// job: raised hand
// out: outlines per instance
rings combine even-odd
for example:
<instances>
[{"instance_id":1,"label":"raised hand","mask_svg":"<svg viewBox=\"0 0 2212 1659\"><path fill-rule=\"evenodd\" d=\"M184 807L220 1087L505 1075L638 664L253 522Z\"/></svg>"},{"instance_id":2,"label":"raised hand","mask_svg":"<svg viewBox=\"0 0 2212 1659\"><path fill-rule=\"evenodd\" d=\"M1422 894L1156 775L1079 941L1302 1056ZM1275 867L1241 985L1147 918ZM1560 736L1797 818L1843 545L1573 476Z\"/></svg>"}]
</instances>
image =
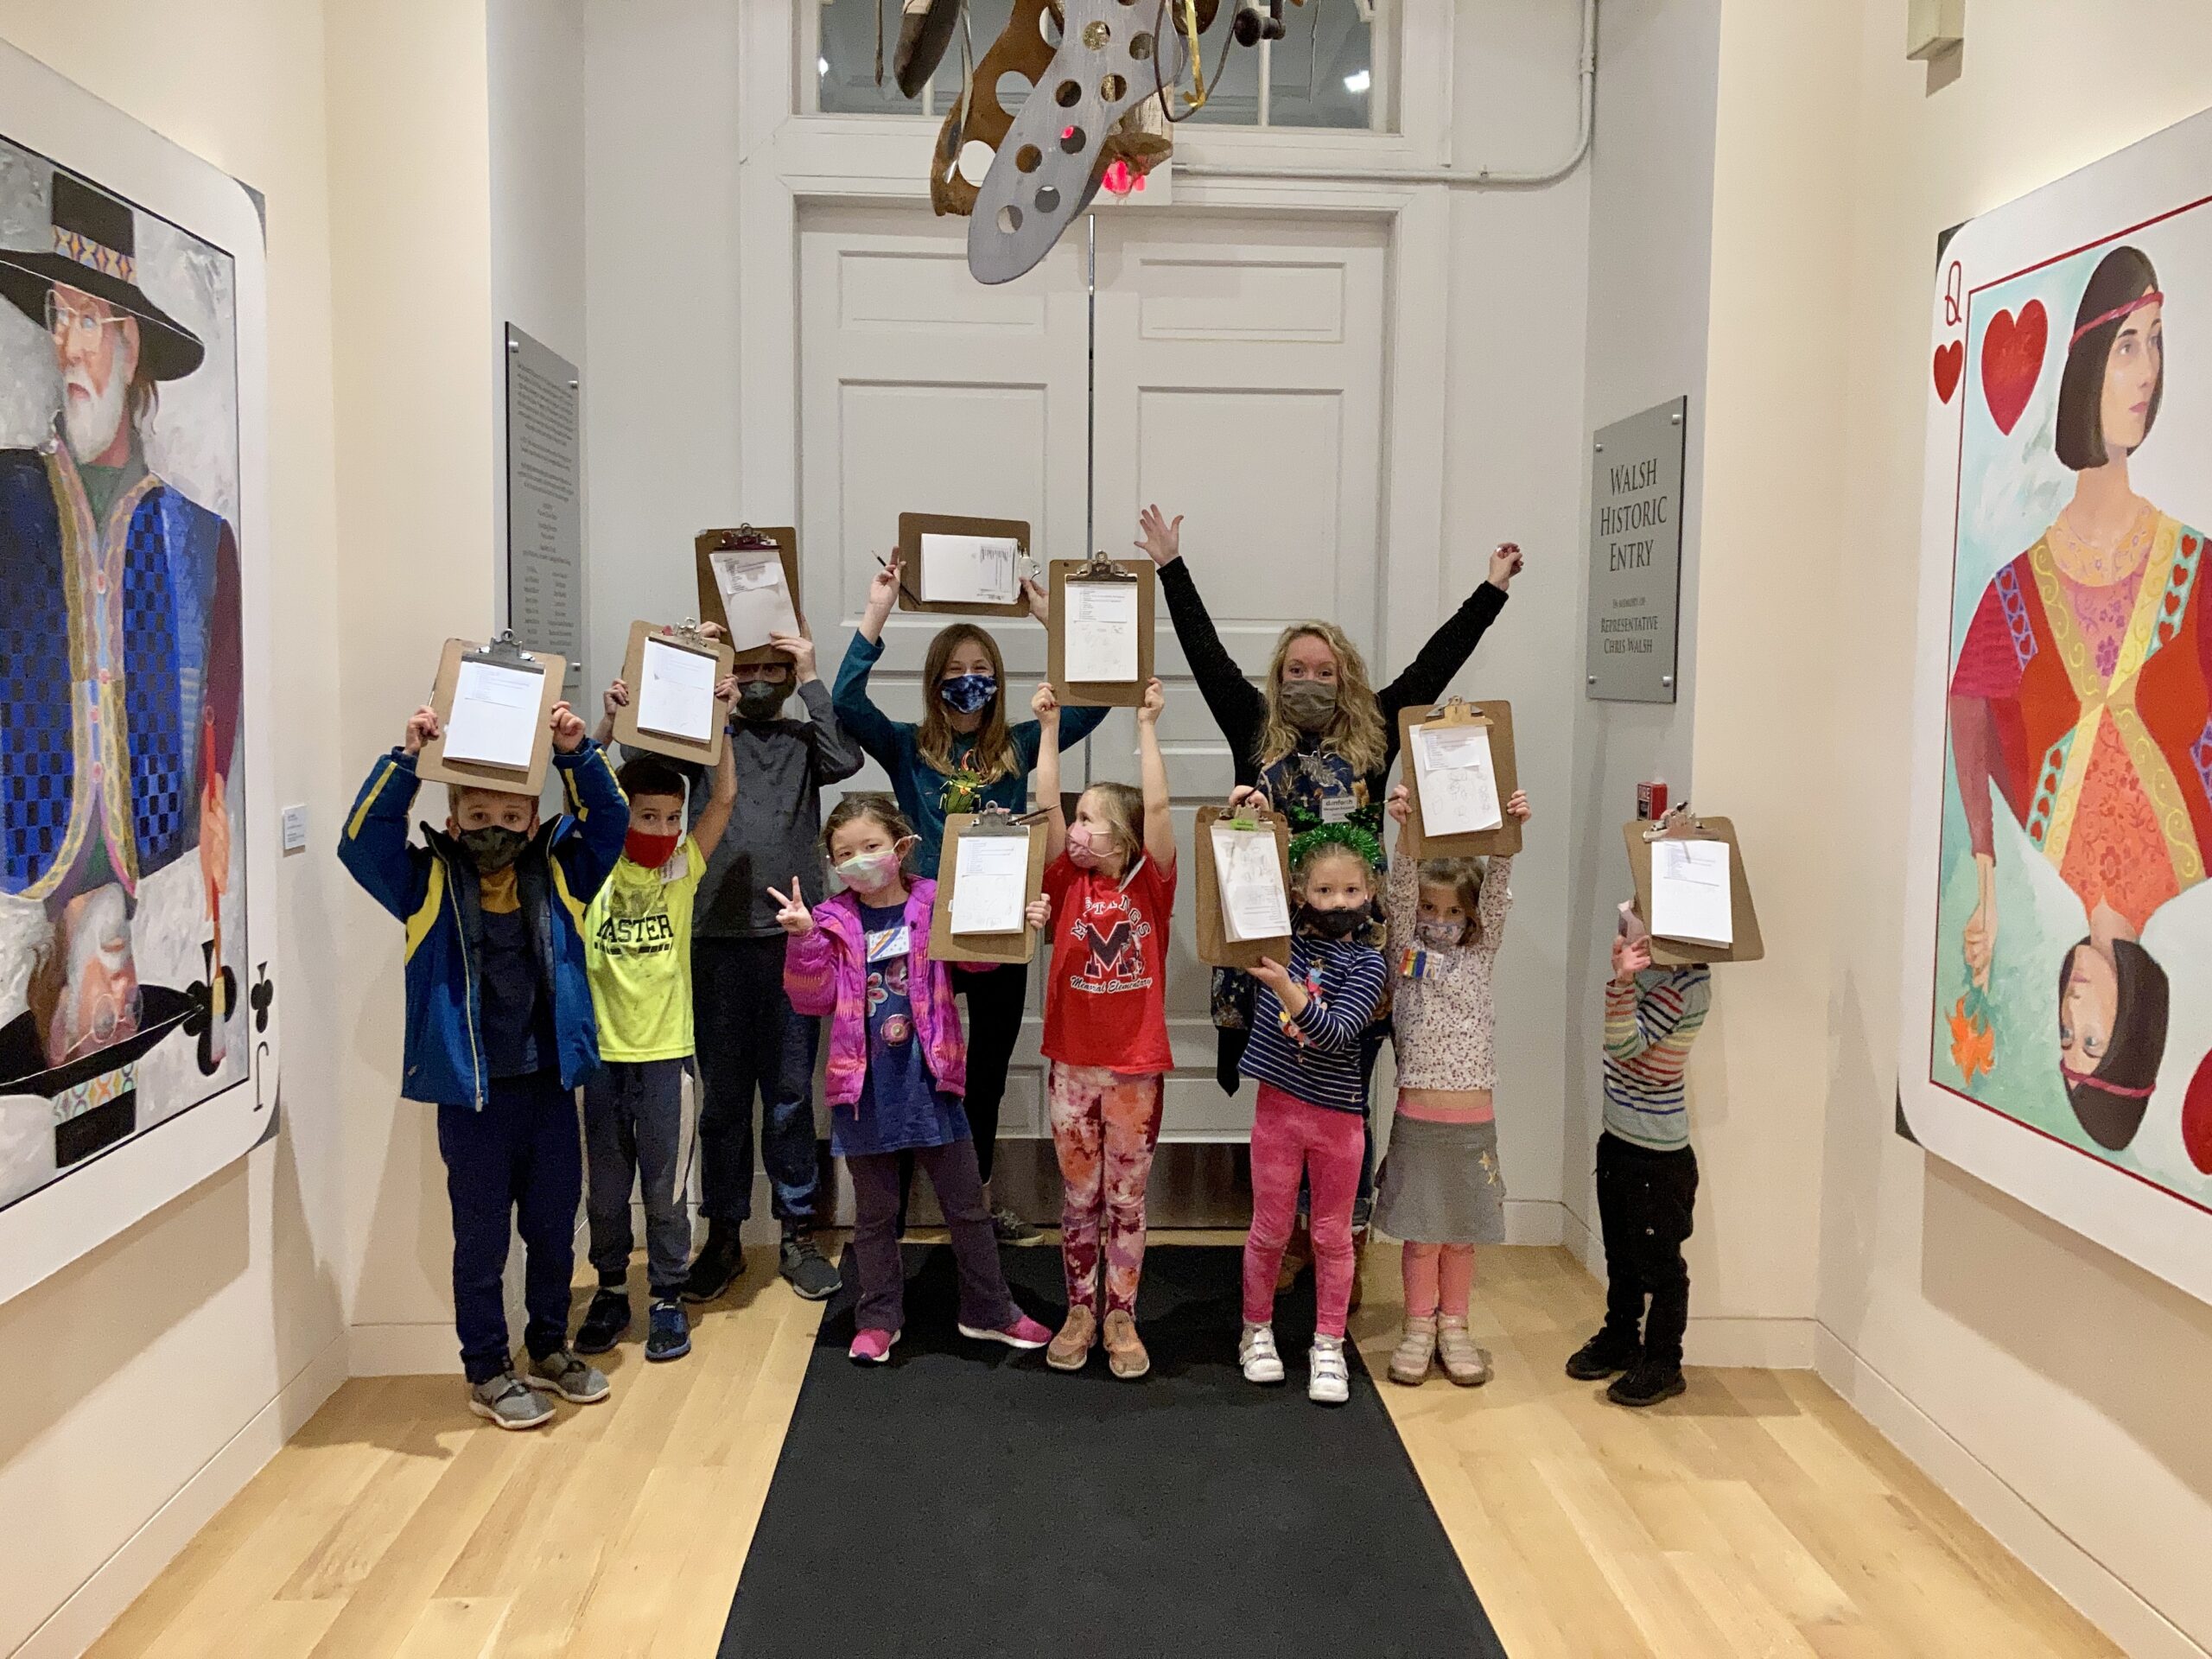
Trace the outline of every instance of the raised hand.
<instances>
[{"instance_id":1,"label":"raised hand","mask_svg":"<svg viewBox=\"0 0 2212 1659\"><path fill-rule=\"evenodd\" d=\"M1055 690L1049 683L1040 683L1032 698L1030 705L1033 714L1046 731L1057 730L1060 710Z\"/></svg>"},{"instance_id":2,"label":"raised hand","mask_svg":"<svg viewBox=\"0 0 2212 1659\"><path fill-rule=\"evenodd\" d=\"M1137 714L1138 721L1144 725L1156 725L1165 706L1165 693L1163 683L1156 677L1147 682Z\"/></svg>"},{"instance_id":3,"label":"raised hand","mask_svg":"<svg viewBox=\"0 0 2212 1659\"><path fill-rule=\"evenodd\" d=\"M1516 789L1505 803L1503 810L1506 815L1522 823L1527 823L1532 816L1532 810L1524 791Z\"/></svg>"},{"instance_id":4,"label":"raised hand","mask_svg":"<svg viewBox=\"0 0 2212 1659\"><path fill-rule=\"evenodd\" d=\"M555 748L564 754L575 753L586 740L587 733L583 723L565 700L555 705L549 722Z\"/></svg>"},{"instance_id":5,"label":"raised hand","mask_svg":"<svg viewBox=\"0 0 2212 1659\"><path fill-rule=\"evenodd\" d=\"M868 603L869 611L887 617L898 602L903 575L903 555L894 552L885 567L880 569L870 583Z\"/></svg>"},{"instance_id":6,"label":"raised hand","mask_svg":"<svg viewBox=\"0 0 2212 1659\"><path fill-rule=\"evenodd\" d=\"M740 683L736 675L733 674L723 677L717 682L715 688L715 697L717 702L725 704L734 703L738 695Z\"/></svg>"},{"instance_id":7,"label":"raised hand","mask_svg":"<svg viewBox=\"0 0 2212 1659\"><path fill-rule=\"evenodd\" d=\"M1611 957L1615 982L1625 982L1633 979L1635 976L1650 966L1649 945L1647 940L1630 940L1617 935L1612 944Z\"/></svg>"},{"instance_id":8,"label":"raised hand","mask_svg":"<svg viewBox=\"0 0 2212 1659\"><path fill-rule=\"evenodd\" d=\"M626 681L619 677L610 683L603 696L603 713L609 721L615 718L620 709L628 706L632 698Z\"/></svg>"},{"instance_id":9,"label":"raised hand","mask_svg":"<svg viewBox=\"0 0 2212 1659\"><path fill-rule=\"evenodd\" d=\"M788 936L795 938L804 937L814 931L816 925L810 910L804 902L798 877L791 878L790 893L786 893L771 886L765 890L779 905L775 921Z\"/></svg>"},{"instance_id":10,"label":"raised hand","mask_svg":"<svg viewBox=\"0 0 2212 1659\"><path fill-rule=\"evenodd\" d=\"M776 633L771 635L770 644L774 648L783 652L793 659L795 682L803 683L817 677L817 664L816 649L810 639L804 633Z\"/></svg>"},{"instance_id":11,"label":"raised hand","mask_svg":"<svg viewBox=\"0 0 2212 1659\"><path fill-rule=\"evenodd\" d=\"M1033 619L1041 623L1049 623L1049 598L1046 589L1033 576L1023 576L1020 581L1020 587Z\"/></svg>"},{"instance_id":12,"label":"raised hand","mask_svg":"<svg viewBox=\"0 0 2212 1659\"><path fill-rule=\"evenodd\" d=\"M1135 545L1147 555L1156 566L1164 567L1179 557L1179 531L1183 518L1179 513L1170 522L1155 505L1144 508L1140 516L1141 539Z\"/></svg>"},{"instance_id":13,"label":"raised hand","mask_svg":"<svg viewBox=\"0 0 2212 1659\"><path fill-rule=\"evenodd\" d=\"M403 746L404 753L411 756L418 754L425 744L437 740L442 733L442 722L435 709L427 704L417 709L410 718L405 729Z\"/></svg>"},{"instance_id":14,"label":"raised hand","mask_svg":"<svg viewBox=\"0 0 2212 1659\"><path fill-rule=\"evenodd\" d=\"M1230 792L1228 804L1232 810L1248 804L1256 810L1264 812L1270 810L1271 804L1268 797L1262 788L1251 785L1236 785Z\"/></svg>"},{"instance_id":15,"label":"raised hand","mask_svg":"<svg viewBox=\"0 0 2212 1659\"><path fill-rule=\"evenodd\" d=\"M1050 898L1041 895L1026 906L1026 918L1027 925L1031 929L1041 932L1050 928L1052 918L1052 908Z\"/></svg>"},{"instance_id":16,"label":"raised hand","mask_svg":"<svg viewBox=\"0 0 2212 1659\"><path fill-rule=\"evenodd\" d=\"M1490 583L1503 590L1510 590L1510 581L1523 569L1525 562L1522 550L1516 543L1501 543L1491 556L1487 578Z\"/></svg>"},{"instance_id":17,"label":"raised hand","mask_svg":"<svg viewBox=\"0 0 2212 1659\"><path fill-rule=\"evenodd\" d=\"M1387 799L1386 812L1392 820L1402 825L1408 822L1412 806L1409 785L1402 782L1393 787ZM1516 791L1515 800L1522 798Z\"/></svg>"}]
</instances>

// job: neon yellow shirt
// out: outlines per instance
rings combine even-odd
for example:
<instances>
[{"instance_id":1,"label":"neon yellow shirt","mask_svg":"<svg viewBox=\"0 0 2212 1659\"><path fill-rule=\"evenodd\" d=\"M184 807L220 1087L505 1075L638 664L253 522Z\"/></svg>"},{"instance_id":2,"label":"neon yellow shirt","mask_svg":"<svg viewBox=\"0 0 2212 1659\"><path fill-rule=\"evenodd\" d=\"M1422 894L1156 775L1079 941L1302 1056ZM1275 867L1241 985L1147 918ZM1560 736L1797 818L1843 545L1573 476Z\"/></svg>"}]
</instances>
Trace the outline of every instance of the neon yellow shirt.
<instances>
[{"instance_id":1,"label":"neon yellow shirt","mask_svg":"<svg viewBox=\"0 0 2212 1659\"><path fill-rule=\"evenodd\" d=\"M588 973L596 1014L601 1058L616 1063L689 1058L694 1051L690 962L694 900L706 863L694 838L686 836L677 855L658 870L645 869L622 856L587 911L585 930Z\"/></svg>"}]
</instances>

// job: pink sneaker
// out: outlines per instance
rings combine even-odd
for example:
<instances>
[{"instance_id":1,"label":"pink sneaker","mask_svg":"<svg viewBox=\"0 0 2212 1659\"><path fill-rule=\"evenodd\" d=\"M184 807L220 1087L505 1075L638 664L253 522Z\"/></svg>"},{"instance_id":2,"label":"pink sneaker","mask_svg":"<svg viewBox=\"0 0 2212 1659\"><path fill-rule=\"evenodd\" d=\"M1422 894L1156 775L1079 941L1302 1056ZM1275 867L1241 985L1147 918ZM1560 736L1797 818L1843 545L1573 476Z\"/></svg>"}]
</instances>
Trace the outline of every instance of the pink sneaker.
<instances>
[{"instance_id":1,"label":"pink sneaker","mask_svg":"<svg viewBox=\"0 0 2212 1659\"><path fill-rule=\"evenodd\" d=\"M978 1328L962 1324L957 1326L961 1335L970 1338L1000 1343L1020 1351L1032 1351L1046 1347L1054 1334L1046 1326L1017 1311L1014 1322L1001 1329Z\"/></svg>"},{"instance_id":2,"label":"pink sneaker","mask_svg":"<svg viewBox=\"0 0 2212 1659\"><path fill-rule=\"evenodd\" d=\"M849 1359L856 1363L886 1363L890 1357L890 1350L899 1338L899 1332L874 1329L860 1330L849 1349Z\"/></svg>"}]
</instances>

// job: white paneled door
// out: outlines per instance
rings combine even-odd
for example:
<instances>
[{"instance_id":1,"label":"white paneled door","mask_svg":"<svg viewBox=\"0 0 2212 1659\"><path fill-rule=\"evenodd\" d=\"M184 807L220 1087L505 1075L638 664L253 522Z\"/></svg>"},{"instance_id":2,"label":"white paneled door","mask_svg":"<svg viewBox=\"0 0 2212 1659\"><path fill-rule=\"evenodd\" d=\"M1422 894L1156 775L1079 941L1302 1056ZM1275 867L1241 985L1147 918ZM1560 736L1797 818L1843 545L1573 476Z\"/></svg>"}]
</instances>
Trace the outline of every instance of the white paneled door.
<instances>
[{"instance_id":1,"label":"white paneled door","mask_svg":"<svg viewBox=\"0 0 2212 1659\"><path fill-rule=\"evenodd\" d=\"M1146 501L1184 515L1184 553L1226 643L1254 678L1263 675L1279 630L1300 617L1328 616L1367 650L1377 637L1385 257L1382 228L1363 223L1128 212L1102 217L1097 245L1096 544L1126 554ZM1034 272L1001 289L977 285L965 270L964 222L897 208L828 211L803 221L801 240L801 459L805 602L830 677L903 511L1027 518L1039 560L1083 555L1088 474L1084 245L1081 223ZM1192 952L1193 903L1186 880L1179 896L1168 998L1177 1057L1163 1133L1172 1140L1241 1140L1249 1129L1251 1088L1230 1099L1216 1086L1208 974ZM1162 605L1157 655L1170 700L1162 727L1186 858L1196 807L1225 796L1232 772L1227 749L1191 680ZM922 657L940 619L893 613L876 698L895 719L918 717ZM1046 1134L1035 1019L1042 967L1033 979L1033 1021L1015 1062L1001 1119L1001 1136ZM1136 778L1133 717L1119 712L1065 766L1065 781ZM1045 671L1045 633L1034 622L994 624L1020 705ZM873 766L851 788L884 785Z\"/></svg>"}]
</instances>

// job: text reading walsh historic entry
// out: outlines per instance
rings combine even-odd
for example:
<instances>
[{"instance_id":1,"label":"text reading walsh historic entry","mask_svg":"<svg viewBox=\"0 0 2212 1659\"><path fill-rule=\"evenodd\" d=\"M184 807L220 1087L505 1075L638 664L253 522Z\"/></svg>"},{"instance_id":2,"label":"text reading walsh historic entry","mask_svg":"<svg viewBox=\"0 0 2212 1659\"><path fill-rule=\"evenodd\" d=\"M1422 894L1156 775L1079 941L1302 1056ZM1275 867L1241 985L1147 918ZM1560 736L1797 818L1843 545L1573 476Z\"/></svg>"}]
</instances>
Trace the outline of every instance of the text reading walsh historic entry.
<instances>
[{"instance_id":1,"label":"text reading walsh historic entry","mask_svg":"<svg viewBox=\"0 0 2212 1659\"><path fill-rule=\"evenodd\" d=\"M1586 695L1593 699L1670 702L1675 700L1682 490L1687 398L1679 398L1613 424L1594 435Z\"/></svg>"},{"instance_id":2,"label":"text reading walsh historic entry","mask_svg":"<svg viewBox=\"0 0 2212 1659\"><path fill-rule=\"evenodd\" d=\"M575 367L511 324L507 330L508 620L520 644L565 658L570 694L580 685L584 645L579 377Z\"/></svg>"}]
</instances>

